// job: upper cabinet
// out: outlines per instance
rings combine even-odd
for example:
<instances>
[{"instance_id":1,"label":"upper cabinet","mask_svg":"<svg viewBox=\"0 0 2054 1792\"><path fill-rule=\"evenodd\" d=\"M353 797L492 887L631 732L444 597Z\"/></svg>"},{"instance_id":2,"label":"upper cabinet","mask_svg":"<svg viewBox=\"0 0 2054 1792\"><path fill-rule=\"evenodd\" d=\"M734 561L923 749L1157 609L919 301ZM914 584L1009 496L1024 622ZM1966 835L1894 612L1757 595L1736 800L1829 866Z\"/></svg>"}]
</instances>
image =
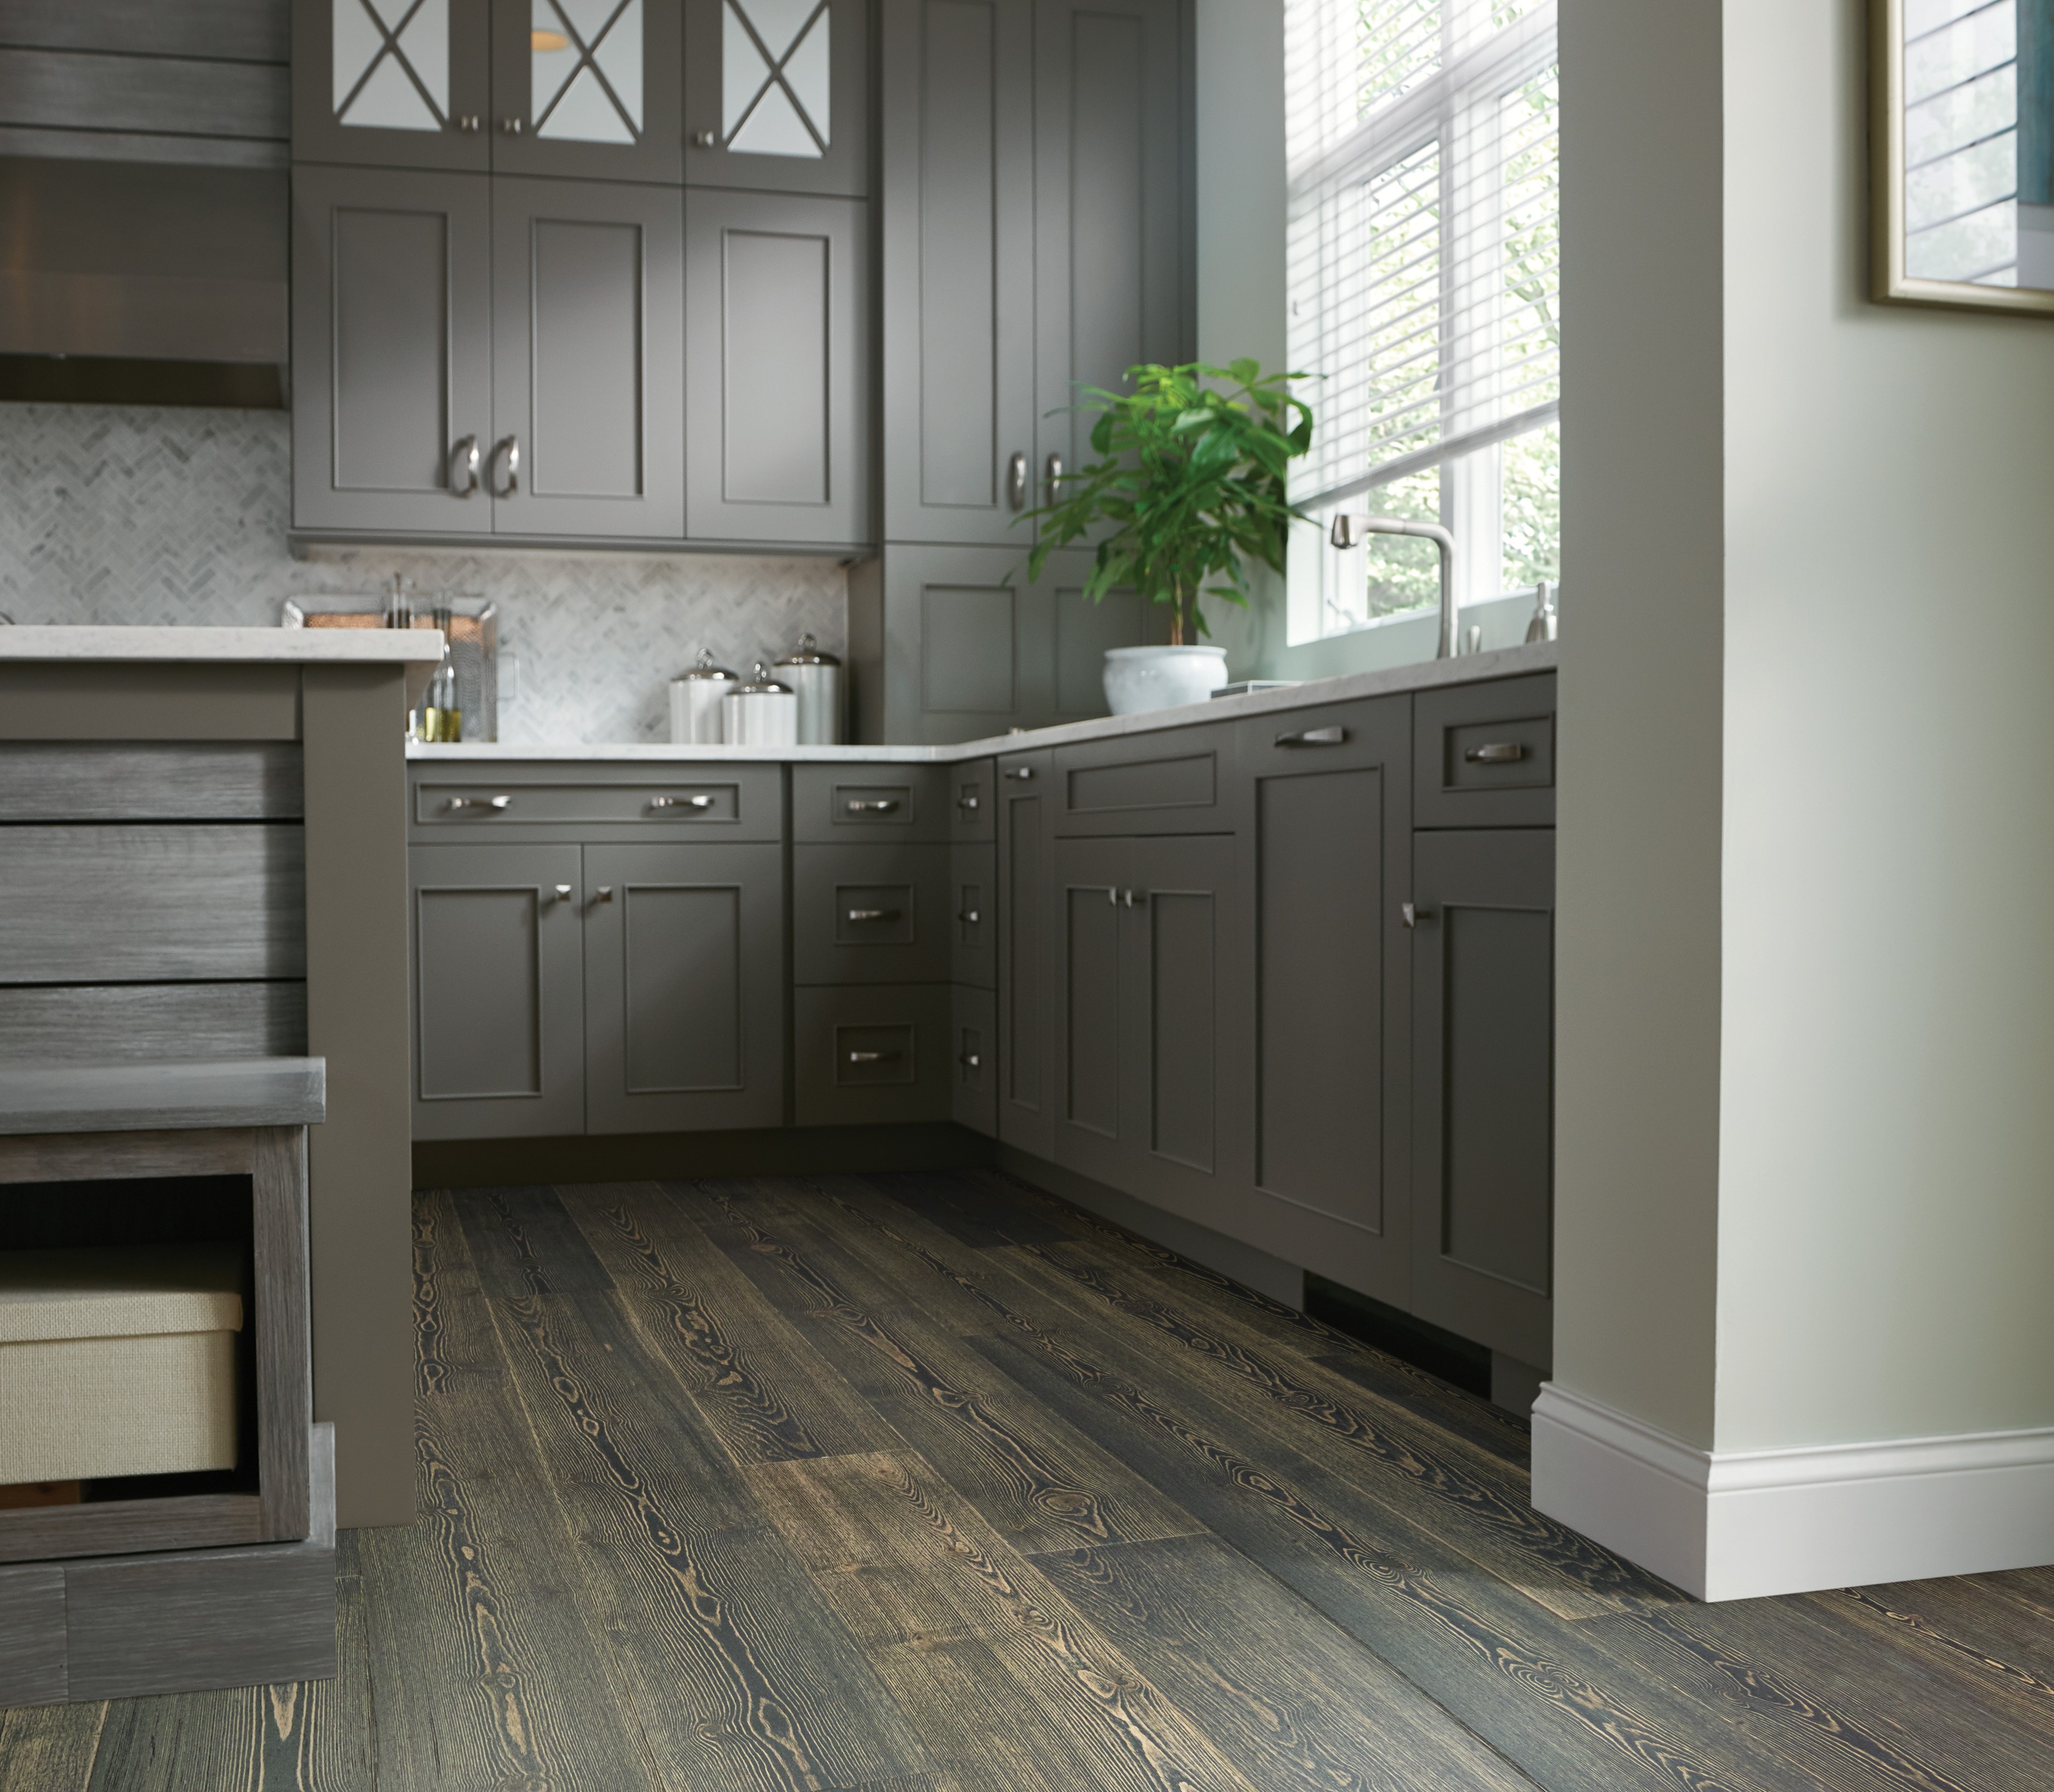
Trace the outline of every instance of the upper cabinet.
<instances>
[{"instance_id":1,"label":"upper cabinet","mask_svg":"<svg viewBox=\"0 0 2054 1792\"><path fill-rule=\"evenodd\" d=\"M868 190L868 0L686 0L685 178L692 185L862 197Z\"/></svg>"},{"instance_id":2,"label":"upper cabinet","mask_svg":"<svg viewBox=\"0 0 2054 1792\"><path fill-rule=\"evenodd\" d=\"M490 0L293 0L293 154L296 159L418 169L485 171L491 166Z\"/></svg>"},{"instance_id":3,"label":"upper cabinet","mask_svg":"<svg viewBox=\"0 0 2054 1792\"><path fill-rule=\"evenodd\" d=\"M682 179L681 23L678 0L494 0L491 55L491 163L494 172L672 183ZM408 0L354 0L399 10ZM346 0L329 0L339 12Z\"/></svg>"}]
</instances>

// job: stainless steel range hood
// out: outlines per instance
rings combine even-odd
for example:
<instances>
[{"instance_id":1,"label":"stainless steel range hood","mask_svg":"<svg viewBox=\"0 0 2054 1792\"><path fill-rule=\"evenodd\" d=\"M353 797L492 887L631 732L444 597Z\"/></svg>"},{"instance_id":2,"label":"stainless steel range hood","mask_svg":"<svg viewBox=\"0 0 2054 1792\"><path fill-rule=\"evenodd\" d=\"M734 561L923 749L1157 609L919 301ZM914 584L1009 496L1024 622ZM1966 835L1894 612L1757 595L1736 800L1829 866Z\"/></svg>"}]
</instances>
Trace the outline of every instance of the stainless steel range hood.
<instances>
[{"instance_id":1,"label":"stainless steel range hood","mask_svg":"<svg viewBox=\"0 0 2054 1792\"><path fill-rule=\"evenodd\" d=\"M97 402L282 405L288 353L288 179L284 170L0 156L0 397Z\"/></svg>"}]
</instances>

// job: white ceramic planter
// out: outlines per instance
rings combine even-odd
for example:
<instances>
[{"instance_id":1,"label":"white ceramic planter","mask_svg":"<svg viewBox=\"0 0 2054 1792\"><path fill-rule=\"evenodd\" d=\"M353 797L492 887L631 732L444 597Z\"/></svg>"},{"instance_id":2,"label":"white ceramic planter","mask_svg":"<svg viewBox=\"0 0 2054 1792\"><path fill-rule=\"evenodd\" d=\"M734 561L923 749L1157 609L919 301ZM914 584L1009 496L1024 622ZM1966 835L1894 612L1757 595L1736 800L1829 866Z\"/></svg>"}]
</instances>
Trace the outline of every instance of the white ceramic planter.
<instances>
[{"instance_id":1,"label":"white ceramic planter","mask_svg":"<svg viewBox=\"0 0 2054 1792\"><path fill-rule=\"evenodd\" d=\"M1112 714L1131 713L1200 702L1227 682L1225 648L1200 644L1196 646L1148 646L1108 650L1103 686Z\"/></svg>"}]
</instances>

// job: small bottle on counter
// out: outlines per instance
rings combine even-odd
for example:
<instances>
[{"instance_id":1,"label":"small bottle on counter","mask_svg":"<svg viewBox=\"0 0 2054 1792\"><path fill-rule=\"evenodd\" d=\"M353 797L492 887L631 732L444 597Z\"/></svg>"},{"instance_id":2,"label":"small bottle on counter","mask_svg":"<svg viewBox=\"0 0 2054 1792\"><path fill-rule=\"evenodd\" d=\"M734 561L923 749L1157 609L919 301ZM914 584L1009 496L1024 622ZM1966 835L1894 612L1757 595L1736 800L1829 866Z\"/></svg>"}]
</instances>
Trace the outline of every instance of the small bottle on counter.
<instances>
[{"instance_id":1,"label":"small bottle on counter","mask_svg":"<svg viewBox=\"0 0 2054 1792\"><path fill-rule=\"evenodd\" d=\"M443 657L430 681L423 711L419 738L430 742L455 742L462 740L462 714L459 705L451 637L453 612L449 607L437 607L434 611L435 626L442 632L444 642Z\"/></svg>"}]
</instances>

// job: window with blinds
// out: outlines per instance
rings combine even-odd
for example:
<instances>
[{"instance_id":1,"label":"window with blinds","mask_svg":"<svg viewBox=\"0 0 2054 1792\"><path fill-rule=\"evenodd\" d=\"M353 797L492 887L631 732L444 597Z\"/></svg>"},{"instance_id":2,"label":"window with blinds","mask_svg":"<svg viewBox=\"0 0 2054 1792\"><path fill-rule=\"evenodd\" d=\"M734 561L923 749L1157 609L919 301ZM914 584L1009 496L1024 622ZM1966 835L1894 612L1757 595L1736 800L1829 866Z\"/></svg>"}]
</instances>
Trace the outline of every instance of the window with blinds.
<instances>
[{"instance_id":1,"label":"window with blinds","mask_svg":"<svg viewBox=\"0 0 2054 1792\"><path fill-rule=\"evenodd\" d=\"M1554 0L1286 0L1290 365L1321 376L1306 392L1317 418L1313 451L1293 470L1293 496L1322 520L1343 508L1442 521L1457 535L1457 579L1466 605L1559 578L1559 99ZM1372 536L1367 555L1315 548L1304 532L1293 569L1290 636L1296 642L1346 631L1434 602L1438 567L1430 544Z\"/></svg>"}]
</instances>

